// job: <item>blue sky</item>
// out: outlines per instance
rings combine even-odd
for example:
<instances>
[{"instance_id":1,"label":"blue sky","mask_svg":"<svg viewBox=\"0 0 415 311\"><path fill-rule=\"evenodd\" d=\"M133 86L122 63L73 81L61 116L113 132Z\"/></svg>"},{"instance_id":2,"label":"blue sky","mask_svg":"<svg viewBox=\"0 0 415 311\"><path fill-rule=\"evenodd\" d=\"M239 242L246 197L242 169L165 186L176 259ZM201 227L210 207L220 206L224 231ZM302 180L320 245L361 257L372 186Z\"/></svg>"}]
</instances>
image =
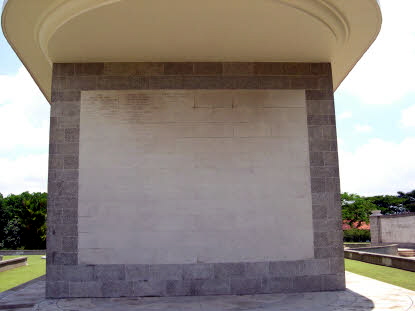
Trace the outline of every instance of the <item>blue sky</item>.
<instances>
[{"instance_id":1,"label":"blue sky","mask_svg":"<svg viewBox=\"0 0 415 311\"><path fill-rule=\"evenodd\" d=\"M379 37L338 89L335 94L341 182L341 190L365 195L382 194L393 194L399 191L409 191L415 188L415 20L412 15L415 10L415 0L381 0L383 24ZM49 105L4 38L1 33L0 39L0 192L4 195L26 191L47 191L47 162L49 127Z\"/></svg>"}]
</instances>

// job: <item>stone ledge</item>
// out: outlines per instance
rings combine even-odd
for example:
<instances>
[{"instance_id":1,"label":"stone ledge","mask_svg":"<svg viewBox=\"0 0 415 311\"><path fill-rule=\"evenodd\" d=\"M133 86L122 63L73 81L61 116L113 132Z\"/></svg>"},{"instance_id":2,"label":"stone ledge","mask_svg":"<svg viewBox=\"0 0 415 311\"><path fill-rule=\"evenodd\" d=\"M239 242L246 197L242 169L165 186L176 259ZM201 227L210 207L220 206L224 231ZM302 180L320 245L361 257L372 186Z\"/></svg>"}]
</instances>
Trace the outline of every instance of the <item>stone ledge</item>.
<instances>
[{"instance_id":1,"label":"stone ledge","mask_svg":"<svg viewBox=\"0 0 415 311\"><path fill-rule=\"evenodd\" d=\"M0 272L1 272L27 265L27 257L20 257L16 258L5 260L0 261Z\"/></svg>"},{"instance_id":2,"label":"stone ledge","mask_svg":"<svg viewBox=\"0 0 415 311\"><path fill-rule=\"evenodd\" d=\"M391 267L405 270L415 272L415 259L408 258L391 255L379 254L354 250L344 250L344 257L348 259L356 260L373 264Z\"/></svg>"},{"instance_id":3,"label":"stone ledge","mask_svg":"<svg viewBox=\"0 0 415 311\"><path fill-rule=\"evenodd\" d=\"M47 250L0 250L0 255L5 256L9 256L26 255L45 255L46 251Z\"/></svg>"}]
</instances>

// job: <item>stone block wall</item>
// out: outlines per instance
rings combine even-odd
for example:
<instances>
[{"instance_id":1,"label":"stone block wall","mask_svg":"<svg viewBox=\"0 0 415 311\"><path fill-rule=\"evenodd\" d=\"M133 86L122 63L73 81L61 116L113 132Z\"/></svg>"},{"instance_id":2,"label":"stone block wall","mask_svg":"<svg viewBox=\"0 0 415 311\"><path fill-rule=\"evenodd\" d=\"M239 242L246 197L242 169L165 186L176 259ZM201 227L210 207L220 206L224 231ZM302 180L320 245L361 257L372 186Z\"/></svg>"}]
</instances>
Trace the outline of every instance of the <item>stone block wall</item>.
<instances>
[{"instance_id":1,"label":"stone block wall","mask_svg":"<svg viewBox=\"0 0 415 311\"><path fill-rule=\"evenodd\" d=\"M415 213L406 213L408 214L388 215L371 215L370 217L371 245L398 244L398 247L407 248L415 248Z\"/></svg>"},{"instance_id":2,"label":"stone block wall","mask_svg":"<svg viewBox=\"0 0 415 311\"><path fill-rule=\"evenodd\" d=\"M314 63L86 63L82 64L54 64L53 70L49 168L49 190L47 252L47 297L96 297L239 294L305 291L338 290L345 289L341 222L337 146L332 83L330 64ZM314 257L302 260L286 261L172 264L78 264L78 215L80 106L81 92L88 90L159 90L163 89L180 90L199 89L224 90L262 89L305 90L310 164Z\"/></svg>"}]
</instances>

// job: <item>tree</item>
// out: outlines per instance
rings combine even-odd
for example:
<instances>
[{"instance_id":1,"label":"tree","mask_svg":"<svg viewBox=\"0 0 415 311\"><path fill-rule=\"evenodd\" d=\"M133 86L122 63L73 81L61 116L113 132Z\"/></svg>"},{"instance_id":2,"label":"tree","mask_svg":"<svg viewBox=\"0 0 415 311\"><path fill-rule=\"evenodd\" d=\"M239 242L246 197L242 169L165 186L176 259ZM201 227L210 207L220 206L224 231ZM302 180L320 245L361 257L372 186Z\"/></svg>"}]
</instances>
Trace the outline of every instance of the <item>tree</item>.
<instances>
[{"instance_id":1,"label":"tree","mask_svg":"<svg viewBox=\"0 0 415 311\"><path fill-rule=\"evenodd\" d=\"M47 200L47 193L36 193L30 194L26 192L21 194L21 208L17 210L16 214L20 222L22 229L22 237L25 247L29 249L44 248L46 247L46 222Z\"/></svg>"},{"instance_id":2,"label":"tree","mask_svg":"<svg viewBox=\"0 0 415 311\"><path fill-rule=\"evenodd\" d=\"M382 211L382 214L396 214L403 213L407 211L403 204L404 204L405 200L404 198L401 198L397 196L389 195L377 195L379 196L368 197L367 199L378 207L377 209Z\"/></svg>"},{"instance_id":3,"label":"tree","mask_svg":"<svg viewBox=\"0 0 415 311\"><path fill-rule=\"evenodd\" d=\"M4 198L0 193L0 248L17 249L17 248L36 249L44 249L46 246L46 222L47 200L47 193L34 193L24 192L19 195L10 195Z\"/></svg>"},{"instance_id":4,"label":"tree","mask_svg":"<svg viewBox=\"0 0 415 311\"><path fill-rule=\"evenodd\" d=\"M402 192L398 192L398 197L404 200L403 203L403 207L409 212L415 212L415 189L411 191L406 193Z\"/></svg>"},{"instance_id":5,"label":"tree","mask_svg":"<svg viewBox=\"0 0 415 311\"><path fill-rule=\"evenodd\" d=\"M353 224L357 223L357 228L364 222L369 223L369 217L372 211L378 209L378 207L367 199L356 194L350 194L346 192L341 194L342 216L343 220L347 220L347 221L351 228L353 228Z\"/></svg>"}]
</instances>

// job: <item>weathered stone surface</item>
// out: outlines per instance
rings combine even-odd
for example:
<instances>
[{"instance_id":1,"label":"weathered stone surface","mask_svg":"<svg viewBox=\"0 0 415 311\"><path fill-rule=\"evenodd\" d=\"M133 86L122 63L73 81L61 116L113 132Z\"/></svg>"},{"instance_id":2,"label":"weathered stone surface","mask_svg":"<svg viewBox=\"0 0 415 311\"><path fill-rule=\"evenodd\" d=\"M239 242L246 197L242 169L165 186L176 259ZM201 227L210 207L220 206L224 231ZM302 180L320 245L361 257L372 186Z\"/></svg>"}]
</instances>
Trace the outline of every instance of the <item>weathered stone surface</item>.
<instances>
[{"instance_id":1,"label":"weathered stone surface","mask_svg":"<svg viewBox=\"0 0 415 311\"><path fill-rule=\"evenodd\" d=\"M189 264L183 266L183 280L204 279L213 279L214 277L214 265L212 264Z\"/></svg>"},{"instance_id":2,"label":"weathered stone surface","mask_svg":"<svg viewBox=\"0 0 415 311\"><path fill-rule=\"evenodd\" d=\"M301 290L342 289L342 263L341 232L339 228L340 208L337 149L333 96L330 64L285 63L98 63L94 64L54 64L52 97L49 171L48 242L48 261L49 271L47 293L50 297L63 297L83 295L83 297L193 295L259 292L284 292ZM78 238L78 205L80 98L81 90L92 90L96 88L109 89L304 89L307 102L307 118L310 153L310 168L314 233L314 254L316 259L291 262L226 263L214 264L174 265L167 267L140 265L117 265L77 266Z\"/></svg>"},{"instance_id":3,"label":"weathered stone surface","mask_svg":"<svg viewBox=\"0 0 415 311\"><path fill-rule=\"evenodd\" d=\"M121 265L99 265L95 266L94 273L94 278L95 280L104 281L109 281L124 280L126 279L125 272L125 266L120 264Z\"/></svg>"},{"instance_id":4,"label":"weathered stone surface","mask_svg":"<svg viewBox=\"0 0 415 311\"><path fill-rule=\"evenodd\" d=\"M126 280L136 281L140 281L149 280L150 278L150 272L149 265L125 265L125 268Z\"/></svg>"}]
</instances>

